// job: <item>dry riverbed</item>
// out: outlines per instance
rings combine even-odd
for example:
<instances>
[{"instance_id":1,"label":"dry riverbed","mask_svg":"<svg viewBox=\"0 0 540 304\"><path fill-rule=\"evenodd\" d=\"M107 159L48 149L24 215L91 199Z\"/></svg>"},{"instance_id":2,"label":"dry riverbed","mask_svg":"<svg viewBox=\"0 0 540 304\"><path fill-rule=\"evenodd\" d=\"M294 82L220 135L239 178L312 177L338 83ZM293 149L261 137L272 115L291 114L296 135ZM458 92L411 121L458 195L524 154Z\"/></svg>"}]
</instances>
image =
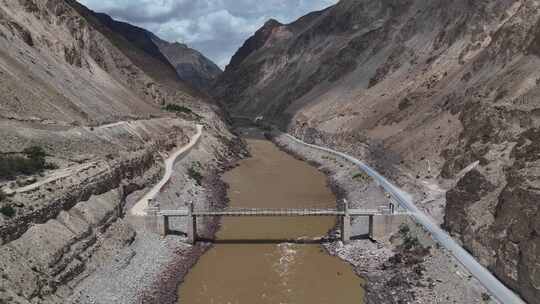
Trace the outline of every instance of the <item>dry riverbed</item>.
<instances>
[{"instance_id":1,"label":"dry riverbed","mask_svg":"<svg viewBox=\"0 0 540 304\"><path fill-rule=\"evenodd\" d=\"M345 246L342 242L329 243L326 247L329 252L351 263L358 275L367 280L366 288L366 303L388 304L397 303L496 303L484 287L443 248L439 247L423 229L408 218L404 224L409 229L397 229L393 235L386 240L375 243L370 240L355 240ZM346 199L352 207L373 208L384 203L385 196L380 187L368 178L364 178L353 164L329 154L299 144L282 135L277 135L272 139L276 144L286 151L311 163L327 174L331 185L339 199Z\"/></svg>"}]
</instances>

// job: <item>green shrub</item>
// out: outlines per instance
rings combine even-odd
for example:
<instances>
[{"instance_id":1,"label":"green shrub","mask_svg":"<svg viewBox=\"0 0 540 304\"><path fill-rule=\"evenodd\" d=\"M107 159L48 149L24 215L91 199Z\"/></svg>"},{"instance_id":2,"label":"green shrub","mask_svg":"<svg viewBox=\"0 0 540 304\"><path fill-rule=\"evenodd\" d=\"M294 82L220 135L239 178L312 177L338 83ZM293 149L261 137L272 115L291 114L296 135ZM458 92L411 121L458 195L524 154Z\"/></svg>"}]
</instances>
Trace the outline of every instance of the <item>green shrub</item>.
<instances>
[{"instance_id":1,"label":"green shrub","mask_svg":"<svg viewBox=\"0 0 540 304\"><path fill-rule=\"evenodd\" d=\"M17 155L0 155L0 178L10 178L19 175L29 175L39 173L46 169L57 169L56 165L51 163L47 163L45 158L46 154L42 147L37 146L33 146L25 149L22 153L25 156Z\"/></svg>"},{"instance_id":2,"label":"green shrub","mask_svg":"<svg viewBox=\"0 0 540 304\"><path fill-rule=\"evenodd\" d=\"M357 180L368 181L371 177L366 173L362 171L362 172L357 173L352 176L352 179Z\"/></svg>"},{"instance_id":3,"label":"green shrub","mask_svg":"<svg viewBox=\"0 0 540 304\"><path fill-rule=\"evenodd\" d=\"M406 224L401 224L399 230L400 235L404 238L409 235L410 230L409 226Z\"/></svg>"},{"instance_id":4,"label":"green shrub","mask_svg":"<svg viewBox=\"0 0 540 304\"><path fill-rule=\"evenodd\" d=\"M491 296L490 295L486 293L482 293L482 300L485 302L487 302L491 300Z\"/></svg>"},{"instance_id":5,"label":"green shrub","mask_svg":"<svg viewBox=\"0 0 540 304\"><path fill-rule=\"evenodd\" d=\"M182 113L191 114L194 112L189 108L184 106L173 104L167 104L163 109L167 111L171 112Z\"/></svg>"},{"instance_id":6,"label":"green shrub","mask_svg":"<svg viewBox=\"0 0 540 304\"><path fill-rule=\"evenodd\" d=\"M193 164L192 165L188 170L188 174L190 177L191 178L196 181L196 182L200 187L202 184L203 176L200 171L201 166L198 162Z\"/></svg>"},{"instance_id":7,"label":"green shrub","mask_svg":"<svg viewBox=\"0 0 540 304\"><path fill-rule=\"evenodd\" d=\"M175 113L180 114L184 114L191 115L197 118L197 119L201 119L202 117L196 113L194 112L189 108L184 106L173 104L167 104L167 105L162 108L162 109L166 111Z\"/></svg>"},{"instance_id":8,"label":"green shrub","mask_svg":"<svg viewBox=\"0 0 540 304\"><path fill-rule=\"evenodd\" d=\"M5 206L1 208L0 209L0 213L10 218L14 216L16 212L14 208L11 206Z\"/></svg>"},{"instance_id":9,"label":"green shrub","mask_svg":"<svg viewBox=\"0 0 540 304\"><path fill-rule=\"evenodd\" d=\"M405 236L404 242L403 244L405 249L410 250L414 249L421 246L419 245L421 245L417 237L413 237L409 235L406 238Z\"/></svg>"},{"instance_id":10,"label":"green shrub","mask_svg":"<svg viewBox=\"0 0 540 304\"><path fill-rule=\"evenodd\" d=\"M412 250L417 248L421 248L422 246L419 241L417 237L410 234L410 227L406 224L402 224L399 229L399 233L400 235L403 240L403 248L407 250Z\"/></svg>"},{"instance_id":11,"label":"green shrub","mask_svg":"<svg viewBox=\"0 0 540 304\"><path fill-rule=\"evenodd\" d=\"M36 146L32 146L23 150L23 154L25 154L28 158L33 159L44 159L46 156L46 154L42 147Z\"/></svg>"}]
</instances>

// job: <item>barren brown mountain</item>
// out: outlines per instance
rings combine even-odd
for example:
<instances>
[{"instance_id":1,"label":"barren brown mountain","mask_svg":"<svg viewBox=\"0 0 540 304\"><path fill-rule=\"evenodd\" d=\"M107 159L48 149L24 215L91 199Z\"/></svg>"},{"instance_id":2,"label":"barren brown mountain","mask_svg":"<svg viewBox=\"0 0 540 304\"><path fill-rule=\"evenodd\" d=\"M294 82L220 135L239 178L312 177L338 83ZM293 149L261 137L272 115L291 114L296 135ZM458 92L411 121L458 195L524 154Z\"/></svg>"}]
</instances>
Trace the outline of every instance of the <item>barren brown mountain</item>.
<instances>
[{"instance_id":1,"label":"barren brown mountain","mask_svg":"<svg viewBox=\"0 0 540 304\"><path fill-rule=\"evenodd\" d=\"M149 33L127 24L116 23L105 15L94 13L72 0L1 0L0 8L0 180L0 303L67 303L81 282L93 275L111 276L98 269L113 261L131 261L137 253L143 258L141 243L155 256L174 257L174 247L150 238L151 245L142 242L140 236L135 240L135 228L127 223L125 210L133 196L155 183L162 174L164 156L185 144L196 132L196 124L204 124L205 141L196 161L207 170L217 170L216 158L223 159L231 153L227 146L232 137L220 117L218 109L211 99L180 78L175 68L161 52ZM150 284L152 274L160 273L159 265L170 262L166 259L150 258L145 263L155 268L137 267ZM138 285L137 292L141 293L144 286ZM104 292L109 303L115 302ZM184 184L181 189L191 189ZM107 279L94 279L99 282Z\"/></svg>"},{"instance_id":2,"label":"barren brown mountain","mask_svg":"<svg viewBox=\"0 0 540 304\"><path fill-rule=\"evenodd\" d=\"M337 5L285 25L273 20L267 22L237 53L217 83L215 95L237 116L262 117L309 141L335 147L368 160L384 173L413 192L424 208L449 231L475 256L503 281L532 303L537 303L540 296L540 155L538 148L540 144L540 3L534 0L460 1L390 0L377 1L342 0Z\"/></svg>"}]
</instances>

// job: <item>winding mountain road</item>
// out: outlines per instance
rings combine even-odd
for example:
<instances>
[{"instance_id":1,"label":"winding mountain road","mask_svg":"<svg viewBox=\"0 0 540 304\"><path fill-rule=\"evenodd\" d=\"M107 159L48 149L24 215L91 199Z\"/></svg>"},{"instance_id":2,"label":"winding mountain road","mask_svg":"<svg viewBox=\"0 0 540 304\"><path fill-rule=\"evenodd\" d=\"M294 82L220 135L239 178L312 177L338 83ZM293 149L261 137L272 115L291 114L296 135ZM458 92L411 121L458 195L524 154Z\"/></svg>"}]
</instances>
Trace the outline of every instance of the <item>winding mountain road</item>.
<instances>
[{"instance_id":1,"label":"winding mountain road","mask_svg":"<svg viewBox=\"0 0 540 304\"><path fill-rule=\"evenodd\" d=\"M413 203L411 195L403 191L394 185L373 169L361 161L349 155L328 148L306 143L288 134L284 134L289 138L296 142L309 147L327 152L341 157L357 165L380 184L400 205L408 210L413 218L424 227L427 231L431 233L432 237L448 250L466 268L486 287L496 299L505 304L523 304L527 303L496 278L492 273L483 266L470 254L464 249Z\"/></svg>"},{"instance_id":2,"label":"winding mountain road","mask_svg":"<svg viewBox=\"0 0 540 304\"><path fill-rule=\"evenodd\" d=\"M196 125L197 131L195 135L191 137L190 142L186 145L173 152L170 157L165 160L165 173L161 180L153 187L134 205L130 211L131 214L135 216L145 216L148 205L149 200L154 199L155 197L161 190L170 179L172 175L174 165L178 158L184 155L192 149L198 142L202 134L203 126L201 125Z\"/></svg>"}]
</instances>

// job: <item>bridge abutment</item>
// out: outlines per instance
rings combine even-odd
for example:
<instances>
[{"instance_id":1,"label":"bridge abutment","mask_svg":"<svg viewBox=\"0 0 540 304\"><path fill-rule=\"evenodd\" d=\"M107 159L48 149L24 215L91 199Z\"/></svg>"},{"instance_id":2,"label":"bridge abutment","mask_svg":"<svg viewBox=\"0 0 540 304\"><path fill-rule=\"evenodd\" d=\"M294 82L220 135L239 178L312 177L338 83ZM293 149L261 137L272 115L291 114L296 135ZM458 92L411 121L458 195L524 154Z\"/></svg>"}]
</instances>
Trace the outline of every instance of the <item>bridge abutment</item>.
<instances>
[{"instance_id":1,"label":"bridge abutment","mask_svg":"<svg viewBox=\"0 0 540 304\"><path fill-rule=\"evenodd\" d=\"M398 231L401 224L407 221L409 215L403 214L380 214L374 216L370 223L370 238L375 241L381 241L387 239L392 235Z\"/></svg>"},{"instance_id":2,"label":"bridge abutment","mask_svg":"<svg viewBox=\"0 0 540 304\"><path fill-rule=\"evenodd\" d=\"M145 228L147 231L151 231L156 233L159 232L159 224L160 226L159 219L159 213L160 211L159 204L155 204L151 203L154 201L150 200L149 201L149 207L145 210L147 215L145 218Z\"/></svg>"}]
</instances>

